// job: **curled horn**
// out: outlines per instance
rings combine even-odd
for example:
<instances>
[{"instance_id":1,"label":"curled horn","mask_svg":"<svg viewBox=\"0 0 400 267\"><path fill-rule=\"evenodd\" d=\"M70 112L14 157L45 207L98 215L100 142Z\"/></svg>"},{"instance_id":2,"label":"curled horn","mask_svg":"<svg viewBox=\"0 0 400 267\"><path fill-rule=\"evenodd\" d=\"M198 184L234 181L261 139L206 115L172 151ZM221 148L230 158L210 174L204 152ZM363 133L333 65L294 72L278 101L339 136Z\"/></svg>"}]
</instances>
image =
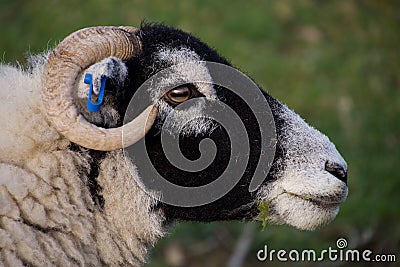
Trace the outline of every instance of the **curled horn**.
<instances>
[{"instance_id":1,"label":"curled horn","mask_svg":"<svg viewBox=\"0 0 400 267\"><path fill-rule=\"evenodd\" d=\"M83 29L73 33L64 39L50 54L44 69L42 99L47 115L53 126L64 136L71 141L87 148L106 151L119 149L132 145L143 137L151 127L157 115L157 110L152 104L132 121L122 127L105 129L92 124L81 115L74 103L73 91L76 80L80 73L91 65L107 57L114 56L123 60L127 60L139 54L141 50L141 42L135 34L137 29L130 27L93 27ZM122 130L124 126L124 143L122 137Z\"/></svg>"}]
</instances>

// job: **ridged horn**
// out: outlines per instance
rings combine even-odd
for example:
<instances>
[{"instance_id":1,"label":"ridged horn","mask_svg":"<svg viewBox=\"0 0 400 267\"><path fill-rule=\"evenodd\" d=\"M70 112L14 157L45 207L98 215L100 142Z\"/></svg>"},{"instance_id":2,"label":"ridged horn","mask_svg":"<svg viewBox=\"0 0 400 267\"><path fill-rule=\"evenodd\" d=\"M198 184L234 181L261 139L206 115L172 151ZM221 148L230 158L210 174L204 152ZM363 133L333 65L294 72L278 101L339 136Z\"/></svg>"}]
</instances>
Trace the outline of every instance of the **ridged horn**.
<instances>
[{"instance_id":1,"label":"ridged horn","mask_svg":"<svg viewBox=\"0 0 400 267\"><path fill-rule=\"evenodd\" d=\"M132 145L143 137L151 127L157 115L157 109L151 105L133 120L127 124L118 128L105 129L92 124L81 115L74 103L73 91L76 80L82 71L91 65L102 60L107 57L114 56L123 60L127 60L139 54L141 50L141 43L135 33L138 29L131 27L109 27L90 27L75 32L67 37L50 53L44 70L43 79L42 99L48 118L56 129L69 140L86 148L107 151L119 149ZM122 127L124 127L124 143L122 137Z\"/></svg>"}]
</instances>

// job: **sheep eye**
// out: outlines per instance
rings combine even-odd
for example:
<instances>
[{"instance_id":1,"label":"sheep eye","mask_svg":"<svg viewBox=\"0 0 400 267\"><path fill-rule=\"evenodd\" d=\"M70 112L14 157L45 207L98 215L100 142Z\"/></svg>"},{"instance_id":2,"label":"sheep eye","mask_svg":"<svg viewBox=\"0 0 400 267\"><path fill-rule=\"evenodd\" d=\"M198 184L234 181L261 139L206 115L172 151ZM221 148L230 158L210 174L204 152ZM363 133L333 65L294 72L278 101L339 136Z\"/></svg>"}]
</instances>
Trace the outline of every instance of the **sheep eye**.
<instances>
[{"instance_id":1,"label":"sheep eye","mask_svg":"<svg viewBox=\"0 0 400 267\"><path fill-rule=\"evenodd\" d=\"M189 99L192 95L192 91L189 87L185 85L186 86L181 86L173 89L169 91L166 93L166 97L170 100L176 103L181 103Z\"/></svg>"}]
</instances>

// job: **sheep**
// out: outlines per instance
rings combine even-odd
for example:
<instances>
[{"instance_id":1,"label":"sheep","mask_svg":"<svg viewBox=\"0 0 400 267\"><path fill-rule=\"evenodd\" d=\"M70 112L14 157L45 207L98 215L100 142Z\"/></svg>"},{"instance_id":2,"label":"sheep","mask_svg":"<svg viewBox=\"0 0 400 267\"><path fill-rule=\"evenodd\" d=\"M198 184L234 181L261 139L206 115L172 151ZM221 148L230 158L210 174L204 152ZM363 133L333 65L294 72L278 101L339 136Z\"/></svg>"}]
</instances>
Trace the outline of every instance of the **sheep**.
<instances>
[{"instance_id":1,"label":"sheep","mask_svg":"<svg viewBox=\"0 0 400 267\"><path fill-rule=\"evenodd\" d=\"M261 218L272 223L287 224L300 229L311 230L325 225L334 219L338 212L339 206L347 197L347 165L331 141L324 135L309 125L295 113L257 86L256 90L268 104L276 131L275 152L270 155L272 162L261 183L253 191L248 188L258 165L269 165L262 158L262 144L260 136L265 129L258 125L255 115L237 95L222 86L214 85L205 61L231 66L228 61L192 35L163 25L143 24L139 29L128 27L93 27L80 30L70 35L52 51L31 57L26 70L8 65L0 66L0 265L5 266L88 266L110 265L139 266L148 260L148 249L166 234L175 221L185 220L205 222L221 220L256 220ZM201 116L208 102L225 104L237 112L248 133L249 152L243 175L237 175L238 182L221 197L202 205L176 205L163 200L163 193L146 189L146 181L151 180L141 162L142 158L125 152L125 148L145 142L145 149L155 169L172 183L188 187L198 187L212 182L220 176L230 156L231 145L224 129L215 122ZM162 135L178 137L183 155L191 160L199 159L201 152L197 147L204 138L212 139L217 149L214 161L206 168L197 172L184 171L169 164L162 145ZM173 69L161 82L184 80L184 84L163 91L156 83L147 94L149 105L138 110L125 126L129 134L123 137L124 118L129 110L130 99L149 78L167 68ZM104 102L99 112L89 112L85 106L90 88L83 81L86 73L93 74L93 98L99 98L102 76L107 78ZM268 204L268 215L259 208ZM210 82L190 82L191 78Z\"/></svg>"}]
</instances>

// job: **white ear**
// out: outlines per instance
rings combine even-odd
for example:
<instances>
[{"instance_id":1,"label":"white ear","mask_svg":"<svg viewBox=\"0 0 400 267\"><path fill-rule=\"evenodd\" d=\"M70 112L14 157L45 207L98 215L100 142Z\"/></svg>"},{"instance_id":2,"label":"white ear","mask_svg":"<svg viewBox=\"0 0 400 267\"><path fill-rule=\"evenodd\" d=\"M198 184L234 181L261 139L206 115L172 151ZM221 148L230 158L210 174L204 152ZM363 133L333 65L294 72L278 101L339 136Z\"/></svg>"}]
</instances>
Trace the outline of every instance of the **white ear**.
<instances>
[{"instance_id":1,"label":"white ear","mask_svg":"<svg viewBox=\"0 0 400 267\"><path fill-rule=\"evenodd\" d=\"M80 81L78 85L77 96L83 99L87 99L89 92L89 85L83 82L83 78L88 73L92 75L93 87L93 92L96 96L99 94L101 82L101 78L105 77L109 80L111 80L114 85L121 86L123 85L125 81L128 74L127 68L125 64L121 59L114 57L108 57L99 62L92 65L87 69L79 80Z\"/></svg>"}]
</instances>

